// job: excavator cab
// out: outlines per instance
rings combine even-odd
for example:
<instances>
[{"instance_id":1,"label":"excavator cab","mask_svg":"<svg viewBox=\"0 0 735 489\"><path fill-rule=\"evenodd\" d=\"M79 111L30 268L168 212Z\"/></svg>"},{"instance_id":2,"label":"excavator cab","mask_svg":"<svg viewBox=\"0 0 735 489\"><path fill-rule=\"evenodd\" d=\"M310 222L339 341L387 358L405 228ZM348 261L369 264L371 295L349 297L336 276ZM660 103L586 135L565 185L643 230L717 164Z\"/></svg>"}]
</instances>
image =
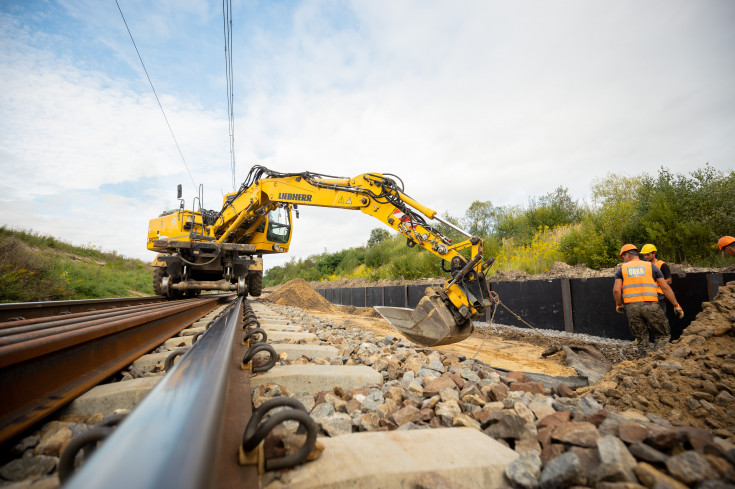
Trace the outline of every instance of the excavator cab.
<instances>
[{"instance_id":1,"label":"excavator cab","mask_svg":"<svg viewBox=\"0 0 735 489\"><path fill-rule=\"evenodd\" d=\"M286 245L289 243L291 236L291 214L290 209L286 206L280 206L269 212L267 218L267 224L266 239L270 242L282 245Z\"/></svg>"},{"instance_id":2,"label":"excavator cab","mask_svg":"<svg viewBox=\"0 0 735 489\"><path fill-rule=\"evenodd\" d=\"M288 252L290 242L292 234L292 227L291 210L290 205L279 205L266 213L265 217L260 224L255 230L249 243L256 245L258 253L268 254Z\"/></svg>"}]
</instances>

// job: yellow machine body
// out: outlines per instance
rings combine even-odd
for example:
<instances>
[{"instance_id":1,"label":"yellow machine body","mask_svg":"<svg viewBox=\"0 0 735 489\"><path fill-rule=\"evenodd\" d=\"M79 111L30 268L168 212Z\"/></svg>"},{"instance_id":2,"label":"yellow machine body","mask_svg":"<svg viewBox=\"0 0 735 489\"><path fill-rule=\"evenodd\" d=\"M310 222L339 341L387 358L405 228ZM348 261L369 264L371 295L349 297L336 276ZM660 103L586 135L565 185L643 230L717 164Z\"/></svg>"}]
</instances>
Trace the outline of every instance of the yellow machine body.
<instances>
[{"instance_id":1,"label":"yellow machine body","mask_svg":"<svg viewBox=\"0 0 735 489\"><path fill-rule=\"evenodd\" d=\"M428 291L415 310L399 308L376 308L396 328L413 341L430 346L461 341L473 331L472 319L480 319L490 304L489 293L484 274L492 259L483 262L483 241L438 218L436 212L410 198L391 176L375 173L366 173L353 178L329 177L312 173L282 174L256 165L238 191L224 196L221 211L185 210L183 200L178 210L168 211L149 221L147 248L159 253L154 264L158 270L154 278L155 292L172 297L207 290L229 290L244 294L259 295L262 288L262 255L288 252L293 228L292 211L301 206L313 206L362 211L405 236L409 246L421 246L451 265L451 277L442 288ZM468 239L454 244L424 219L434 219L464 234ZM471 251L469 260L460 252Z\"/></svg>"}]
</instances>

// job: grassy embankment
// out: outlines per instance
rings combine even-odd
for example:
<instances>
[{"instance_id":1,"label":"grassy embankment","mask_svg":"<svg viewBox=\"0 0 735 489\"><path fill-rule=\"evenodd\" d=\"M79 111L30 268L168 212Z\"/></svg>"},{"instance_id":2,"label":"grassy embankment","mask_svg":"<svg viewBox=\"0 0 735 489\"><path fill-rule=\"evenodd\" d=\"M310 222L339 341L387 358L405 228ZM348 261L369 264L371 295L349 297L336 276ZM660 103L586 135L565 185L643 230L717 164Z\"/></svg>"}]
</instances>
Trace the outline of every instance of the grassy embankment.
<instances>
[{"instance_id":1,"label":"grassy embankment","mask_svg":"<svg viewBox=\"0 0 735 489\"><path fill-rule=\"evenodd\" d=\"M78 247L51 237L25 231L15 230L0 226L0 302L26 302L56 300L83 299L152 295L152 269L145 263L136 259L125 258L113 252L103 252L91 246Z\"/></svg>"}]
</instances>

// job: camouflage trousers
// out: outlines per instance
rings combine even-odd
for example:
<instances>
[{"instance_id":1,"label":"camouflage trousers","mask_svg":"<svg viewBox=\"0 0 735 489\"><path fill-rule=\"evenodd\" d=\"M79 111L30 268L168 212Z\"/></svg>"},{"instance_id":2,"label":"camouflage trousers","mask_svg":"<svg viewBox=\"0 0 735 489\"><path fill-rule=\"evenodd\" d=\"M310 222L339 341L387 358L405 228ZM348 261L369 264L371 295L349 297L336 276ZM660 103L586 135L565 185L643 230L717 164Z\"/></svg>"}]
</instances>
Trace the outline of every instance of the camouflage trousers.
<instances>
[{"instance_id":1,"label":"camouflage trousers","mask_svg":"<svg viewBox=\"0 0 735 489\"><path fill-rule=\"evenodd\" d=\"M635 302L625 304L625 310L632 336L637 345L640 354L643 355L647 354L649 343L649 327L653 336L655 349L661 348L669 342L670 338L670 328L668 320L657 302Z\"/></svg>"}]
</instances>

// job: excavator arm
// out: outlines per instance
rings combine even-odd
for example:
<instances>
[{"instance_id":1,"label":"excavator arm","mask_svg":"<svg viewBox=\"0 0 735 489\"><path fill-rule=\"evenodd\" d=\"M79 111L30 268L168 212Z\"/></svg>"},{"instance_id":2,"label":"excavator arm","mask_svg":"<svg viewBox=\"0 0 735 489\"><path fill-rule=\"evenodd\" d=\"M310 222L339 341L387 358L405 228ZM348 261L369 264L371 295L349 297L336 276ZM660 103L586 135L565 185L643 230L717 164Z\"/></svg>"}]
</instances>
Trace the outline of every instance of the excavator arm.
<instances>
[{"instance_id":1,"label":"excavator arm","mask_svg":"<svg viewBox=\"0 0 735 489\"><path fill-rule=\"evenodd\" d=\"M278 173L256 165L238 191L225 196L223 207L208 232L217 243L247 243L262 225L266 215L280 207L314 206L358 210L377 219L406 237L408 246L421 246L449 264L451 277L442 287L427 288L427 294L419 303L416 309L381 307L375 307L394 327L411 340L427 346L434 346L462 341L473 331L472 320L481 318L490 304L489 294L484 272L492 263L493 259L483 260L483 240L468 234L437 216L437 212L419 203L404 193L402 182L397 177L376 173L367 173L351 178L338 178L306 172L300 173ZM463 234L467 238L456 244L427 222L432 219ZM273 252L286 251L278 244L273 244ZM462 253L465 249L471 251L469 260Z\"/></svg>"}]
</instances>

